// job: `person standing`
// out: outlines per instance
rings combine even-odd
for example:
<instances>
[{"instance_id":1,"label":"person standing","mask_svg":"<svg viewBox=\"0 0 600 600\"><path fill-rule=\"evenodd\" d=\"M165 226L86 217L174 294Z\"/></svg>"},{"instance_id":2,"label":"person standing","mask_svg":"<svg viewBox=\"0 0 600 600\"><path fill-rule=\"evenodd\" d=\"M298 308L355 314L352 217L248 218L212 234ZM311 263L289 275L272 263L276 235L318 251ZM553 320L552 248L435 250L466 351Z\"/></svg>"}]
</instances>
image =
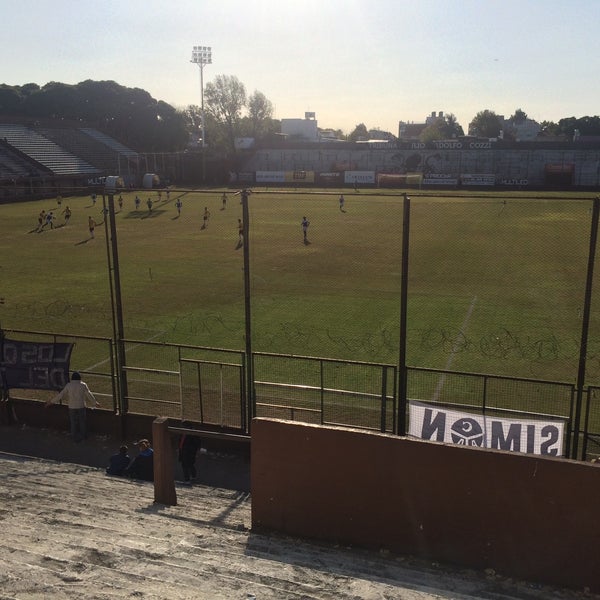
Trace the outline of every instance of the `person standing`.
<instances>
[{"instance_id":1,"label":"person standing","mask_svg":"<svg viewBox=\"0 0 600 600\"><path fill-rule=\"evenodd\" d=\"M118 200L119 210L121 211L123 207L123 198L121 194L120 193Z\"/></svg>"},{"instance_id":2,"label":"person standing","mask_svg":"<svg viewBox=\"0 0 600 600\"><path fill-rule=\"evenodd\" d=\"M307 237L307 233L308 227L310 224L306 216L304 216L301 223L303 234L304 243L306 244L308 242Z\"/></svg>"},{"instance_id":3,"label":"person standing","mask_svg":"<svg viewBox=\"0 0 600 600\"><path fill-rule=\"evenodd\" d=\"M148 208L149 214L152 213L153 202L151 198L149 196L146 203Z\"/></svg>"},{"instance_id":4,"label":"person standing","mask_svg":"<svg viewBox=\"0 0 600 600\"><path fill-rule=\"evenodd\" d=\"M61 214L64 214L65 222L65 226L69 222L72 212L69 206L67 205Z\"/></svg>"},{"instance_id":5,"label":"person standing","mask_svg":"<svg viewBox=\"0 0 600 600\"><path fill-rule=\"evenodd\" d=\"M181 198L178 198L175 205L179 216L181 215L182 206L182 202Z\"/></svg>"},{"instance_id":6,"label":"person standing","mask_svg":"<svg viewBox=\"0 0 600 600\"><path fill-rule=\"evenodd\" d=\"M88 218L88 226L91 238L93 239L95 236L95 232L96 222L91 215Z\"/></svg>"},{"instance_id":7,"label":"person standing","mask_svg":"<svg viewBox=\"0 0 600 600\"><path fill-rule=\"evenodd\" d=\"M88 401L92 407L97 407L101 405L95 398L87 385L81 379L79 372L73 372L70 382L53 398L47 401L45 405L47 407L67 396L68 404L71 436L75 442L79 442L86 438L86 408Z\"/></svg>"},{"instance_id":8,"label":"person standing","mask_svg":"<svg viewBox=\"0 0 600 600\"><path fill-rule=\"evenodd\" d=\"M39 213L38 218L38 225L37 232L41 231L45 223L46 215L46 214L45 210L43 210Z\"/></svg>"},{"instance_id":9,"label":"person standing","mask_svg":"<svg viewBox=\"0 0 600 600\"><path fill-rule=\"evenodd\" d=\"M197 472L195 463L197 453L200 448L200 441L198 437L193 435L182 434L179 442L178 455L178 459L182 466L183 475L186 482L190 482L190 480L195 480L197 476Z\"/></svg>"},{"instance_id":10,"label":"person standing","mask_svg":"<svg viewBox=\"0 0 600 600\"><path fill-rule=\"evenodd\" d=\"M239 242L240 246L243 243L244 229L243 223L241 219L238 218L238 230Z\"/></svg>"},{"instance_id":11,"label":"person standing","mask_svg":"<svg viewBox=\"0 0 600 600\"><path fill-rule=\"evenodd\" d=\"M203 217L203 224L202 229L206 229L210 216L210 212L207 207L205 207Z\"/></svg>"},{"instance_id":12,"label":"person standing","mask_svg":"<svg viewBox=\"0 0 600 600\"><path fill-rule=\"evenodd\" d=\"M135 198L134 203L135 201L135 210L138 211L140 206L141 201L139 197L136 194Z\"/></svg>"},{"instance_id":13,"label":"person standing","mask_svg":"<svg viewBox=\"0 0 600 600\"><path fill-rule=\"evenodd\" d=\"M52 211L49 211L46 215L45 219L45 223L42 228L43 229L46 225L50 225L51 230L52 229L54 228L53 224L54 218Z\"/></svg>"},{"instance_id":14,"label":"person standing","mask_svg":"<svg viewBox=\"0 0 600 600\"><path fill-rule=\"evenodd\" d=\"M227 200L227 196L226 192L223 192L221 199L222 201L222 210L225 210L226 208Z\"/></svg>"},{"instance_id":15,"label":"person standing","mask_svg":"<svg viewBox=\"0 0 600 600\"><path fill-rule=\"evenodd\" d=\"M344 212L344 206L345 200L343 194L339 196L339 210L342 212Z\"/></svg>"}]
</instances>

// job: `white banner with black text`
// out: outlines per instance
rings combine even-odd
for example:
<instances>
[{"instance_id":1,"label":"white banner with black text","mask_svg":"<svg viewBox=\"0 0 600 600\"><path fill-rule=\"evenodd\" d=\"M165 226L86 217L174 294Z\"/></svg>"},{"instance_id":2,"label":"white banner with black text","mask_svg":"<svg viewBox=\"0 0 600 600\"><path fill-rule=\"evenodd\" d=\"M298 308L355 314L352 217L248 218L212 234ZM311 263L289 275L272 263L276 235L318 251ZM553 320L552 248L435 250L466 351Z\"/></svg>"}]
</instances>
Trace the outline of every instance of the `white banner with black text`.
<instances>
[{"instance_id":1,"label":"white banner with black text","mask_svg":"<svg viewBox=\"0 0 600 600\"><path fill-rule=\"evenodd\" d=\"M501 417L486 415L485 416L447 408L439 405L409 400L409 410L410 422L408 434L413 437L441 442L541 455L563 456L563 445L565 424L564 420Z\"/></svg>"}]
</instances>

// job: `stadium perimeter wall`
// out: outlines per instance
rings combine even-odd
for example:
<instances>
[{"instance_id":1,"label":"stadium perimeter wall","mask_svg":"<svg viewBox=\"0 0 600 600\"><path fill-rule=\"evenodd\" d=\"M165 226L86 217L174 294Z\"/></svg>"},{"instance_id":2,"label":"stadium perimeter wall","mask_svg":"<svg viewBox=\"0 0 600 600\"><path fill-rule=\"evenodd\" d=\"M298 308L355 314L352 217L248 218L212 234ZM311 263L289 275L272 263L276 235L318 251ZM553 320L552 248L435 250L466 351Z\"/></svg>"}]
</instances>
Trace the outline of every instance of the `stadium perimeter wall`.
<instances>
[{"instance_id":1,"label":"stadium perimeter wall","mask_svg":"<svg viewBox=\"0 0 600 600\"><path fill-rule=\"evenodd\" d=\"M510 577L600 592L598 499L600 495L600 466L559 459L441 444L374 433L259 418L252 421L251 473L252 527L271 529L290 535L392 551L479 569L489 568Z\"/></svg>"}]
</instances>

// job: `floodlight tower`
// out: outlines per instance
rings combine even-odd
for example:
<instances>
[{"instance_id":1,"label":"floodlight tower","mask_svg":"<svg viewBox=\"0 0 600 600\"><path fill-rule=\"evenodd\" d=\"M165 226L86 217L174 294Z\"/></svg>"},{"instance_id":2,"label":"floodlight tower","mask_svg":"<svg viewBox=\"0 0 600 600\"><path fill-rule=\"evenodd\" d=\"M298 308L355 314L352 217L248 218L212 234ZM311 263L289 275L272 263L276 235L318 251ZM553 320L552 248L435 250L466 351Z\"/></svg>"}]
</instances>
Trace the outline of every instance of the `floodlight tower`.
<instances>
[{"instance_id":1,"label":"floodlight tower","mask_svg":"<svg viewBox=\"0 0 600 600\"><path fill-rule=\"evenodd\" d=\"M204 101L203 78L203 69L205 65L212 64L212 52L211 47L201 46L194 46L193 48L191 62L198 65L200 74L201 102L201 122L202 144L202 148L205 149L205 122Z\"/></svg>"}]
</instances>

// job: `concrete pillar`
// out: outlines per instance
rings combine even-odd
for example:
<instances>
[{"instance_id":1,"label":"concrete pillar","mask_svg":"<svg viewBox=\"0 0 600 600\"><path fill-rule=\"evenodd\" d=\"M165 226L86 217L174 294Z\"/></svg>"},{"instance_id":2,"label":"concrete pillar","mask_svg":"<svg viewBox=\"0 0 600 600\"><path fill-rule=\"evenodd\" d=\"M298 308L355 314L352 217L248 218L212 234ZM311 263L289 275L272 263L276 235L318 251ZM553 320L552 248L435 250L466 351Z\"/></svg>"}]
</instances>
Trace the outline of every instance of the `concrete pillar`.
<instances>
[{"instance_id":1,"label":"concrete pillar","mask_svg":"<svg viewBox=\"0 0 600 600\"><path fill-rule=\"evenodd\" d=\"M165 417L158 417L153 421L152 430L154 453L154 502L172 506L177 505L177 501L174 477L173 455L168 426L168 419Z\"/></svg>"}]
</instances>

